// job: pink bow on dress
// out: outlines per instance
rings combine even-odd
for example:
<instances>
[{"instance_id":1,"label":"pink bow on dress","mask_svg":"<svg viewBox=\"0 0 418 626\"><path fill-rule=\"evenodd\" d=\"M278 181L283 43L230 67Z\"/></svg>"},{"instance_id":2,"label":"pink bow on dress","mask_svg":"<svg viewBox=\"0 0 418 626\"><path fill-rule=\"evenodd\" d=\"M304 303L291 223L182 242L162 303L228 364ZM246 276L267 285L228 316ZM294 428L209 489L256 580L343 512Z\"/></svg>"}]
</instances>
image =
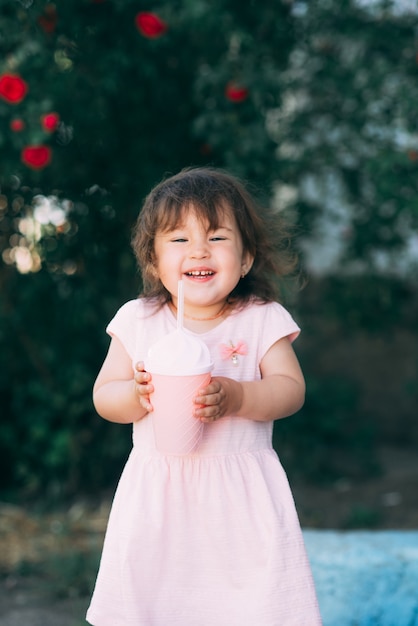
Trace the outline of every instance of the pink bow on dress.
<instances>
[{"instance_id":1,"label":"pink bow on dress","mask_svg":"<svg viewBox=\"0 0 418 626\"><path fill-rule=\"evenodd\" d=\"M231 341L229 345L221 344L220 348L221 356L223 360L231 359L235 366L238 362L238 355L247 355L247 345L244 341L240 340L235 346Z\"/></svg>"}]
</instances>

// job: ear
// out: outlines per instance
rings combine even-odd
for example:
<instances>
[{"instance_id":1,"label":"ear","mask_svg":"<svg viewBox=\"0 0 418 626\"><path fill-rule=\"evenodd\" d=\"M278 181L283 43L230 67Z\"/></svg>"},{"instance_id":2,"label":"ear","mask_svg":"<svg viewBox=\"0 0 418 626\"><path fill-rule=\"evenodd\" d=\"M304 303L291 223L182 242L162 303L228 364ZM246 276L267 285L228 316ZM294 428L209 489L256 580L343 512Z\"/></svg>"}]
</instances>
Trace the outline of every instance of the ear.
<instances>
[{"instance_id":1,"label":"ear","mask_svg":"<svg viewBox=\"0 0 418 626\"><path fill-rule=\"evenodd\" d=\"M249 272L250 271L254 261L254 257L248 252L244 252L241 265L241 277L244 278Z\"/></svg>"}]
</instances>

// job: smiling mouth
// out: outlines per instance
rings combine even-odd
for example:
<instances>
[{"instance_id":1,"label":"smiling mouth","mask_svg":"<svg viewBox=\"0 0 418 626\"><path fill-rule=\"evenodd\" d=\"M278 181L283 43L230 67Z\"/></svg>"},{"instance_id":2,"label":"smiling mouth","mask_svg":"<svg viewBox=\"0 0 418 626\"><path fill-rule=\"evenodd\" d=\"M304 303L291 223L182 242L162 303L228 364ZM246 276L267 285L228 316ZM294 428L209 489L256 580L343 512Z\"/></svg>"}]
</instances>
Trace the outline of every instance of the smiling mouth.
<instances>
[{"instance_id":1,"label":"smiling mouth","mask_svg":"<svg viewBox=\"0 0 418 626\"><path fill-rule=\"evenodd\" d=\"M195 271L185 272L185 275L188 276L199 277L199 276L203 277L215 275L213 274L216 273L210 270L200 270L202 271L197 270Z\"/></svg>"}]
</instances>

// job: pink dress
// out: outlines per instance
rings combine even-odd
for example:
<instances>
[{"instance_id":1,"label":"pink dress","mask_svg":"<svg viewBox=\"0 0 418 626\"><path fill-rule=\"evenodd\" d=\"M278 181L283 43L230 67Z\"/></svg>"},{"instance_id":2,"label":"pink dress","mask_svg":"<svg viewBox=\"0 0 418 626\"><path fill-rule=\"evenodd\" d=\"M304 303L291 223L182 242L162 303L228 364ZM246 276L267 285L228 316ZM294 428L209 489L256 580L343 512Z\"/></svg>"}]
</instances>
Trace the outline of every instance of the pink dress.
<instances>
[{"instance_id":1,"label":"pink dress","mask_svg":"<svg viewBox=\"0 0 418 626\"><path fill-rule=\"evenodd\" d=\"M116 491L109 520L97 581L86 619L95 626L317 626L321 624L314 586L294 502L285 473L271 444L273 423L230 417L205 425L203 438L196 452L187 456L163 455L156 450L150 416L133 425L133 447ZM252 304L232 315L207 333L197 335L208 345L215 365L213 374L245 381L260 379L259 364L263 356L276 341L285 336L295 339L300 330L287 311L276 302L262 305ZM106 329L122 342L133 362L145 359L149 347L159 338L175 329L176 321L167 305L153 316L146 300L138 299L124 304ZM244 341L247 354L222 355L222 345L236 346Z\"/></svg>"}]
</instances>

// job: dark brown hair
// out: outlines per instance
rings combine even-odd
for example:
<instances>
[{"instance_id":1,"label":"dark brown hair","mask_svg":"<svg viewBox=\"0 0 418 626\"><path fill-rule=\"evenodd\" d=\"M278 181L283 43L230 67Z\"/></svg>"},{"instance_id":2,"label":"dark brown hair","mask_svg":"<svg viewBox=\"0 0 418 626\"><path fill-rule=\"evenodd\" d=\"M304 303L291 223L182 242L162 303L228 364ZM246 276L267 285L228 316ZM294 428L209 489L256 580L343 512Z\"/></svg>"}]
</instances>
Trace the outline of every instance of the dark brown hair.
<instances>
[{"instance_id":1,"label":"dark brown hair","mask_svg":"<svg viewBox=\"0 0 418 626\"><path fill-rule=\"evenodd\" d=\"M220 169L205 167L202 168L188 168L160 182L149 194L145 200L133 231L132 246L142 275L143 285L143 296L154 298L157 303L162 304L170 300L170 295L159 279L155 269L154 243L157 232L174 230L181 223L185 212L191 207L211 230L218 228L226 211L231 213L235 220L241 236L244 250L254 257L254 262L249 273L241 279L229 297L230 301L243 304L253 298L258 298L266 302L279 299L279 280L294 270L297 261L290 247L290 237L280 214L262 210L242 182L235 177Z\"/></svg>"}]
</instances>

